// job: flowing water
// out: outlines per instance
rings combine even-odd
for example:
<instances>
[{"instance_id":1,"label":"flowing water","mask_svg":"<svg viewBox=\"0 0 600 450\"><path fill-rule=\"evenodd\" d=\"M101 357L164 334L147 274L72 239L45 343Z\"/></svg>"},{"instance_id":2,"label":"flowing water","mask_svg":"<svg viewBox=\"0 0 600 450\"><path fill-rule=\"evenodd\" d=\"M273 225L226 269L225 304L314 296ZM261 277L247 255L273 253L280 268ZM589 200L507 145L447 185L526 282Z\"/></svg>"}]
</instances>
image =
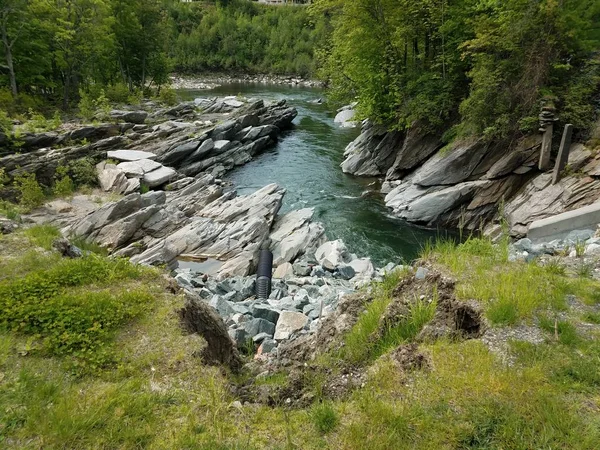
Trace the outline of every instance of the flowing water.
<instances>
[{"instance_id":1,"label":"flowing water","mask_svg":"<svg viewBox=\"0 0 600 450\"><path fill-rule=\"evenodd\" d=\"M271 101L285 99L299 111L293 129L284 133L275 147L257 156L250 162L228 173L224 178L232 182L240 194L250 193L270 183L275 183L287 189L284 199L281 212L308 207L315 207L315 214L313 219L324 223L328 239L343 239L350 251L360 256L369 256L377 263L409 261L415 258L426 241L439 236L440 232L418 228L390 216L381 196L375 192L379 183L378 179L359 178L343 174L340 167L345 146L359 135L359 129L343 129L333 122L334 113L324 105L310 102L324 97L325 93L319 89L253 84L230 84L208 91L185 90L179 92L186 98L238 95Z\"/></svg>"}]
</instances>

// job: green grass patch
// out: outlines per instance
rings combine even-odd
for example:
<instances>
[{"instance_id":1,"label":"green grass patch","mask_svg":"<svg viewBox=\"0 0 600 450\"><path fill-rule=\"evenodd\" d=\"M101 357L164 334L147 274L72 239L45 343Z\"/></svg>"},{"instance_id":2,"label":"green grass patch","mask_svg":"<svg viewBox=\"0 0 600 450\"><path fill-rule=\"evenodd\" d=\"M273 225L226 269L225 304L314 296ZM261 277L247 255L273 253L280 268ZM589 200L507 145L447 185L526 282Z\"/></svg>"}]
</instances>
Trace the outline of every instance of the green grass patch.
<instances>
[{"instance_id":1,"label":"green grass patch","mask_svg":"<svg viewBox=\"0 0 600 450\"><path fill-rule=\"evenodd\" d=\"M381 318L392 299L392 294L402 277L409 276L411 272L405 271L398 271L386 276L382 282L373 286L373 301L365 306L365 312L361 314L357 322L345 337L340 357L353 364L363 364L373 360L402 343L412 340L433 317L436 306L435 292L433 302L424 301L417 299L411 304L409 316L396 325L384 330L382 334L378 336Z\"/></svg>"},{"instance_id":2,"label":"green grass patch","mask_svg":"<svg viewBox=\"0 0 600 450\"><path fill-rule=\"evenodd\" d=\"M34 245L40 247L46 250L50 250L52 248L52 244L56 239L61 237L61 233L56 227L48 225L36 225L25 229L24 233L29 239L33 246Z\"/></svg>"},{"instance_id":3,"label":"green grass patch","mask_svg":"<svg viewBox=\"0 0 600 450\"><path fill-rule=\"evenodd\" d=\"M563 267L559 263L542 266L535 263L516 262L508 263L508 248L506 243L495 245L486 239L472 238L459 245L446 241L442 241L427 249L424 257L434 260L441 266L449 270L458 280L456 291L457 297L461 299L475 299L481 301L484 305L487 317L493 325L511 325L523 320L531 320L538 310L564 311L567 307L565 298L569 293L589 303L600 302L599 284L593 280L568 278Z\"/></svg>"},{"instance_id":4,"label":"green grass patch","mask_svg":"<svg viewBox=\"0 0 600 450\"><path fill-rule=\"evenodd\" d=\"M330 402L322 402L314 405L311 412L311 418L316 429L321 433L325 434L334 430L339 421L336 411Z\"/></svg>"}]
</instances>

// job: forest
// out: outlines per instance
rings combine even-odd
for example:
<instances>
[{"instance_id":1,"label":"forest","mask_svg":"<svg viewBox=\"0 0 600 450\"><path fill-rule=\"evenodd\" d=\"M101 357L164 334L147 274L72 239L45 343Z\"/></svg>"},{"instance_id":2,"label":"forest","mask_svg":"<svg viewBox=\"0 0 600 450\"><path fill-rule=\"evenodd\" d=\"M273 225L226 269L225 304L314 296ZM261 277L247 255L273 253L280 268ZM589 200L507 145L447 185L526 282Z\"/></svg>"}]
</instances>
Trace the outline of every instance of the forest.
<instances>
[{"instance_id":1,"label":"forest","mask_svg":"<svg viewBox=\"0 0 600 450\"><path fill-rule=\"evenodd\" d=\"M447 139L463 136L483 136L489 139L496 139L537 130L540 107L544 105L560 110L562 122L570 122L579 130L589 129L599 102L600 67L600 2L596 0L409 0L318 0L312 14L328 16L333 30L330 44L320 49L322 76L330 81L335 95L342 100L357 99L362 115L399 130L418 122L434 129L452 124Z\"/></svg>"},{"instance_id":2,"label":"forest","mask_svg":"<svg viewBox=\"0 0 600 450\"><path fill-rule=\"evenodd\" d=\"M395 129L404 129L417 123L432 130L447 129L445 140L474 135L494 139L528 133L538 128L538 115L543 105L559 109L562 122L571 122L579 132L589 129L599 102L600 68L600 2L596 0L354 0L316 0L309 6L267 6L244 0L185 2L171 0L4 0L0 9L2 61L0 65L0 107L10 115L31 110L51 111L58 104L65 112L77 106L80 99L93 100L105 95L109 101L121 101L155 92L168 82L170 73L220 72L288 74L322 78L330 86L330 99L341 104L358 100L360 115Z\"/></svg>"},{"instance_id":3,"label":"forest","mask_svg":"<svg viewBox=\"0 0 600 450\"><path fill-rule=\"evenodd\" d=\"M183 3L175 0L4 0L0 5L0 108L10 114L59 106L65 111L72 109L82 97L96 100L103 92L110 101L127 101L129 95L148 94L167 84L169 72L228 71L313 75L315 70L313 50L319 41L326 39L324 21L314 25L305 7L269 7L244 0Z\"/></svg>"}]
</instances>

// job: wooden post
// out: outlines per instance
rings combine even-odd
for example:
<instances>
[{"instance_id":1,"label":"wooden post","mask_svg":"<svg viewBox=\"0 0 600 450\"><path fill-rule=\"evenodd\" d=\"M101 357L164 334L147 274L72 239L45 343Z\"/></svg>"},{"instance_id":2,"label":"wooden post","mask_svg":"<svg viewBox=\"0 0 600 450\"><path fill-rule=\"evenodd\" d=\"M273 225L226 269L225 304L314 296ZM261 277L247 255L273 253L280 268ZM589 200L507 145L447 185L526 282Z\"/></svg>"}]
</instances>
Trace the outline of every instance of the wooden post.
<instances>
[{"instance_id":1,"label":"wooden post","mask_svg":"<svg viewBox=\"0 0 600 450\"><path fill-rule=\"evenodd\" d=\"M544 131L540 154L539 165L538 167L540 171L544 171L550 168L550 159L552 142L553 130L553 124L551 123L546 126Z\"/></svg>"},{"instance_id":2,"label":"wooden post","mask_svg":"<svg viewBox=\"0 0 600 450\"><path fill-rule=\"evenodd\" d=\"M556 184L561 178L561 173L564 169L566 165L568 160L571 143L572 131L573 127L572 124L565 125L558 156L554 168L552 184Z\"/></svg>"}]
</instances>

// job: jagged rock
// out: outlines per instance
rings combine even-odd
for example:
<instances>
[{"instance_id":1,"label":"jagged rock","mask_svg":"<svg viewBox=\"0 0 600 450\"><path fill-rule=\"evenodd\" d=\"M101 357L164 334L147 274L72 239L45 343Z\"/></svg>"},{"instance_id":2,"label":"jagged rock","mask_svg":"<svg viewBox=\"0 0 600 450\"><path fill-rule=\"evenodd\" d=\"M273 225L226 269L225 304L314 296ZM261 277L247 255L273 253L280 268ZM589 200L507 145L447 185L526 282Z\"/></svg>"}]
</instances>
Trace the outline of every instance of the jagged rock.
<instances>
[{"instance_id":1,"label":"jagged rock","mask_svg":"<svg viewBox=\"0 0 600 450\"><path fill-rule=\"evenodd\" d=\"M122 121L135 124L143 124L148 116L148 113L144 111L124 111L114 110L109 113L111 118L118 121Z\"/></svg>"},{"instance_id":2,"label":"jagged rock","mask_svg":"<svg viewBox=\"0 0 600 450\"><path fill-rule=\"evenodd\" d=\"M14 232L19 227L18 223L11 220L7 219L0 218L0 234L9 234Z\"/></svg>"},{"instance_id":3,"label":"jagged rock","mask_svg":"<svg viewBox=\"0 0 600 450\"><path fill-rule=\"evenodd\" d=\"M486 146L478 141L473 143L460 145L446 153L436 155L430 159L421 167L416 171L413 183L423 187L427 187L445 185L454 185L468 179L482 160L486 155Z\"/></svg>"},{"instance_id":4,"label":"jagged rock","mask_svg":"<svg viewBox=\"0 0 600 450\"><path fill-rule=\"evenodd\" d=\"M398 180L408 171L413 169L427 159L442 147L441 137L437 135L424 132L419 125L415 125L408 130L401 147L397 153L394 161L391 167L386 174L386 180Z\"/></svg>"},{"instance_id":5,"label":"jagged rock","mask_svg":"<svg viewBox=\"0 0 600 450\"><path fill-rule=\"evenodd\" d=\"M293 274L297 276L308 276L312 273L312 268L307 261L298 261L293 264Z\"/></svg>"},{"instance_id":6,"label":"jagged rock","mask_svg":"<svg viewBox=\"0 0 600 450\"><path fill-rule=\"evenodd\" d=\"M75 141L83 140L94 141L111 137L116 136L120 134L120 129L119 125L113 124L103 124L96 126L87 126L70 131L66 136L67 139Z\"/></svg>"},{"instance_id":7,"label":"jagged rock","mask_svg":"<svg viewBox=\"0 0 600 450\"><path fill-rule=\"evenodd\" d=\"M273 277L273 278L277 278L281 279L291 275L293 274L293 266L289 262L285 262L277 267L274 272Z\"/></svg>"},{"instance_id":8,"label":"jagged rock","mask_svg":"<svg viewBox=\"0 0 600 450\"><path fill-rule=\"evenodd\" d=\"M174 169L163 166L150 172L144 173L143 180L146 185L151 188L154 187L159 186L168 182L174 178L178 174Z\"/></svg>"},{"instance_id":9,"label":"jagged rock","mask_svg":"<svg viewBox=\"0 0 600 450\"><path fill-rule=\"evenodd\" d=\"M197 150L201 144L200 139L194 139L181 144L176 146L168 151L159 158L161 162L166 165L172 165L177 163L185 159Z\"/></svg>"},{"instance_id":10,"label":"jagged rock","mask_svg":"<svg viewBox=\"0 0 600 450\"><path fill-rule=\"evenodd\" d=\"M352 266L343 264L339 266L338 266L336 270L336 275L340 278L344 279L345 280L349 280L353 278L356 274L356 273Z\"/></svg>"},{"instance_id":11,"label":"jagged rock","mask_svg":"<svg viewBox=\"0 0 600 450\"><path fill-rule=\"evenodd\" d=\"M349 260L349 256L345 245L340 239L335 241L329 241L324 243L316 250L315 255L320 265L327 269L332 271L342 264Z\"/></svg>"},{"instance_id":12,"label":"jagged rock","mask_svg":"<svg viewBox=\"0 0 600 450\"><path fill-rule=\"evenodd\" d=\"M99 184L102 189L107 192L109 191L117 193L124 193L128 187L128 180L124 173L114 164L107 164L103 162L96 165Z\"/></svg>"},{"instance_id":13,"label":"jagged rock","mask_svg":"<svg viewBox=\"0 0 600 450\"><path fill-rule=\"evenodd\" d=\"M251 338L261 333L265 333L271 336L275 333L276 325L267 320L260 318L256 318L244 323L244 329L248 335Z\"/></svg>"},{"instance_id":14,"label":"jagged rock","mask_svg":"<svg viewBox=\"0 0 600 450\"><path fill-rule=\"evenodd\" d=\"M348 145L344 153L345 160L341 165L343 172L359 176L375 176L385 174L394 162L397 150L401 147L404 134L399 132L387 132L383 127L375 126L368 122L366 122L359 137Z\"/></svg>"},{"instance_id":15,"label":"jagged rock","mask_svg":"<svg viewBox=\"0 0 600 450\"><path fill-rule=\"evenodd\" d=\"M279 318L280 313L271 307L264 305L259 304L253 306L251 310L252 311L252 315L256 318L264 319L274 324L276 324Z\"/></svg>"},{"instance_id":16,"label":"jagged rock","mask_svg":"<svg viewBox=\"0 0 600 450\"><path fill-rule=\"evenodd\" d=\"M275 329L274 339L278 341L281 340L288 339L292 334L301 330L308 324L309 318L302 313L289 311L283 311L280 316Z\"/></svg>"},{"instance_id":17,"label":"jagged rock","mask_svg":"<svg viewBox=\"0 0 600 450\"><path fill-rule=\"evenodd\" d=\"M124 162L120 163L116 167L128 177L142 178L144 174L155 170L163 166L159 163L149 159L140 159L140 160Z\"/></svg>"},{"instance_id":18,"label":"jagged rock","mask_svg":"<svg viewBox=\"0 0 600 450\"><path fill-rule=\"evenodd\" d=\"M375 275L375 271L374 267L370 258L357 258L349 262L348 265L354 269L355 273L355 278L369 280Z\"/></svg>"},{"instance_id":19,"label":"jagged rock","mask_svg":"<svg viewBox=\"0 0 600 450\"><path fill-rule=\"evenodd\" d=\"M83 256L82 250L76 246L70 243L67 239L63 238L59 238L52 243L52 247L59 252L62 256L70 258L79 258Z\"/></svg>"}]
</instances>

